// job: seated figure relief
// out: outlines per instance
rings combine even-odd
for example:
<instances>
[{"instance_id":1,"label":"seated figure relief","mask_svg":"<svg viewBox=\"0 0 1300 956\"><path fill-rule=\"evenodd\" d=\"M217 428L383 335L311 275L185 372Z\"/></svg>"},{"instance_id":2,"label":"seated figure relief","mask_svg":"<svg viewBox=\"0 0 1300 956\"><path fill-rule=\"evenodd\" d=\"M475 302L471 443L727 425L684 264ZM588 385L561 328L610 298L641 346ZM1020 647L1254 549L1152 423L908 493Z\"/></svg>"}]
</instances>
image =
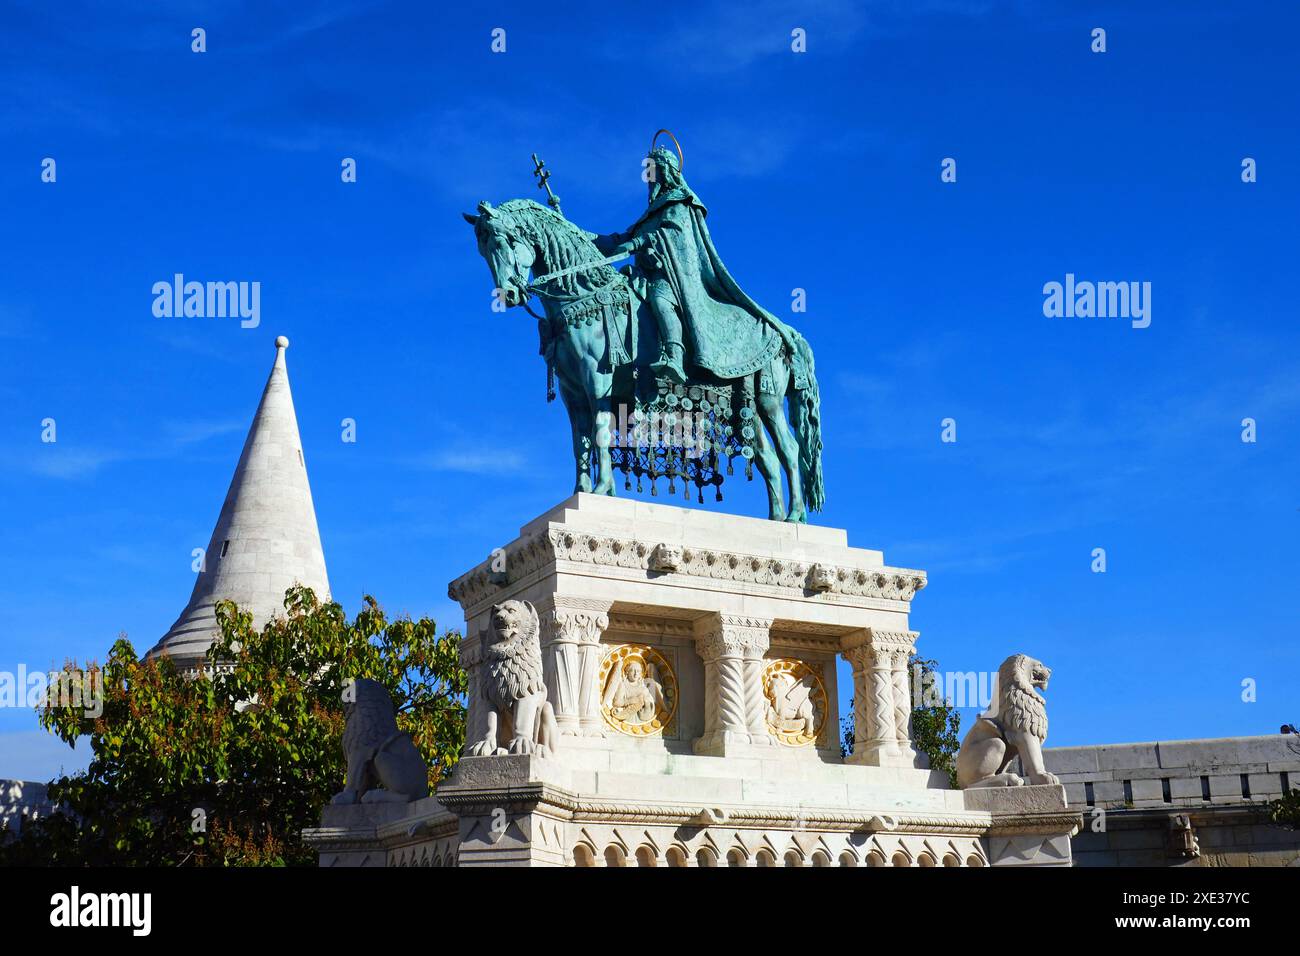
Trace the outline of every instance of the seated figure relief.
<instances>
[{"instance_id":1,"label":"seated figure relief","mask_svg":"<svg viewBox=\"0 0 1300 956\"><path fill-rule=\"evenodd\" d=\"M602 667L600 677L602 714L609 725L623 733L635 736L661 735L668 727L676 708L676 677L666 659L652 648L638 645L623 645L610 652Z\"/></svg>"}]
</instances>

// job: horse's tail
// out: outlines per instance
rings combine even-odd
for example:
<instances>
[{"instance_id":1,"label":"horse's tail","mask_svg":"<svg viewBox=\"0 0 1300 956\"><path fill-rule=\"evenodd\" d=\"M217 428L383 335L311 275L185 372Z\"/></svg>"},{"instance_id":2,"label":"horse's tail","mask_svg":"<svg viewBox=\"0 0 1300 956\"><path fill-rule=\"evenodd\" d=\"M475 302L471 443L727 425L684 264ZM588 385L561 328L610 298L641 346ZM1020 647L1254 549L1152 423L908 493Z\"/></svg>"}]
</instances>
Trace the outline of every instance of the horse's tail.
<instances>
[{"instance_id":1,"label":"horse's tail","mask_svg":"<svg viewBox=\"0 0 1300 956\"><path fill-rule=\"evenodd\" d=\"M794 332L796 354L793 359L801 368L806 379L806 387L799 389L790 404L799 446L799 459L801 480L806 507L811 511L822 511L825 501L821 461L823 443L821 434L819 385L816 378L812 350L803 336Z\"/></svg>"}]
</instances>

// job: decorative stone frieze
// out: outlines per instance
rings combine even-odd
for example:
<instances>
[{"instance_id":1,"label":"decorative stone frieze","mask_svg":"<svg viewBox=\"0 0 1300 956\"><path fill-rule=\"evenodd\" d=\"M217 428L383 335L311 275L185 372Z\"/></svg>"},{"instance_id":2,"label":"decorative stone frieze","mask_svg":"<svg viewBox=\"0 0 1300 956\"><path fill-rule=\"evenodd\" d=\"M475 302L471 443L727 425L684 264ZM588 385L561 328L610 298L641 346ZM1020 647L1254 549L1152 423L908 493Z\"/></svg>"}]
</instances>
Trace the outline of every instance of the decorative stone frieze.
<instances>
[{"instance_id":1,"label":"decorative stone frieze","mask_svg":"<svg viewBox=\"0 0 1300 956\"><path fill-rule=\"evenodd\" d=\"M654 571L817 593L830 593L908 602L927 584L923 571L897 568L858 568L722 550L640 541L628 538L552 528L522 539L506 549L506 584L513 584L559 561L650 572ZM489 560L449 584L448 595L470 614L489 601L505 586L493 578Z\"/></svg>"}]
</instances>

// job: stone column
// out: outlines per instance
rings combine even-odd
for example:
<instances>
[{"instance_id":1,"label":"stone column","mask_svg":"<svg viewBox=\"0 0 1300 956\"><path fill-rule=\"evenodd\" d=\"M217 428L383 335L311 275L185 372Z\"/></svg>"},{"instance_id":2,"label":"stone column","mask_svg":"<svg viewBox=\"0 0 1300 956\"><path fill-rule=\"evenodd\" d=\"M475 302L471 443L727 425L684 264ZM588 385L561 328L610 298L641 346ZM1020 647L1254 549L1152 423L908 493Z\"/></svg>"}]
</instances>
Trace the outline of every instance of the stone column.
<instances>
[{"instance_id":1,"label":"stone column","mask_svg":"<svg viewBox=\"0 0 1300 956\"><path fill-rule=\"evenodd\" d=\"M909 762L913 761L916 755L911 739L911 724L912 704L908 672L909 663L913 651L915 634L913 640L908 642L907 646L897 648L892 652L893 668L892 672L895 734L896 751Z\"/></svg>"},{"instance_id":2,"label":"stone column","mask_svg":"<svg viewBox=\"0 0 1300 956\"><path fill-rule=\"evenodd\" d=\"M744 647L744 681L746 704L746 721L751 744L767 746L776 745L776 740L770 735L767 725L767 699L763 685L763 675L766 653L770 646L770 620L758 621L750 620L758 625L749 628Z\"/></svg>"},{"instance_id":3,"label":"stone column","mask_svg":"<svg viewBox=\"0 0 1300 956\"><path fill-rule=\"evenodd\" d=\"M596 683L600 662L601 636L608 627L609 602L556 596L538 607L545 677L550 701L561 733L582 736L604 736Z\"/></svg>"},{"instance_id":4,"label":"stone column","mask_svg":"<svg viewBox=\"0 0 1300 956\"><path fill-rule=\"evenodd\" d=\"M486 720L487 716L486 704L481 695L480 666L483 654L483 633L480 632L463 637L458 649L459 664L466 673L467 681L466 748L472 746L484 737L487 731Z\"/></svg>"},{"instance_id":5,"label":"stone column","mask_svg":"<svg viewBox=\"0 0 1300 956\"><path fill-rule=\"evenodd\" d=\"M909 734L911 705L907 679L907 664L916 636L915 632L885 631L869 628L846 636L842 642L843 655L853 669L855 732L854 749L847 762L860 765L883 766L912 765L913 755Z\"/></svg>"},{"instance_id":6,"label":"stone column","mask_svg":"<svg viewBox=\"0 0 1300 956\"><path fill-rule=\"evenodd\" d=\"M705 664L705 734L694 742L695 753L722 756L735 753L754 744L766 745L772 742L765 725L765 699L761 682L763 655L769 645L770 620L716 613L700 620L695 627L696 650Z\"/></svg>"}]
</instances>

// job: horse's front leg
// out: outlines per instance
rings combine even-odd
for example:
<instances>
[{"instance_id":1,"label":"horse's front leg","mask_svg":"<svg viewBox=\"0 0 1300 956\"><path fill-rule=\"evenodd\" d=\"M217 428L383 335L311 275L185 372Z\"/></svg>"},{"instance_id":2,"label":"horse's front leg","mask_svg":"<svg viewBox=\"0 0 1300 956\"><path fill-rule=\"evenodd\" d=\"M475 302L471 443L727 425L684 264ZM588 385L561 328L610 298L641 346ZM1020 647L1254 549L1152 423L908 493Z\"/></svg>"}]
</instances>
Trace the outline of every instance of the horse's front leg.
<instances>
[{"instance_id":1,"label":"horse's front leg","mask_svg":"<svg viewBox=\"0 0 1300 956\"><path fill-rule=\"evenodd\" d=\"M765 385L778 384L777 394L768 394L760 388L757 401L759 415L770 435L789 486L789 507L785 517L787 521L801 523L807 521L807 511L804 498L802 477L799 460L799 445L792 431L786 415L786 397L792 389L791 368L779 353L762 373Z\"/></svg>"},{"instance_id":2,"label":"horse's front leg","mask_svg":"<svg viewBox=\"0 0 1300 956\"><path fill-rule=\"evenodd\" d=\"M596 372L593 380L595 400L594 431L595 452L597 457L597 480L592 493L611 496L615 496L615 484L613 474L611 446L614 432L614 420L611 395L613 378L612 374Z\"/></svg>"},{"instance_id":3,"label":"horse's front leg","mask_svg":"<svg viewBox=\"0 0 1300 956\"><path fill-rule=\"evenodd\" d=\"M754 443L755 451L754 460L766 484L769 498L769 520L783 521L786 515L781 484L781 469L779 461L762 423L756 422Z\"/></svg>"},{"instance_id":4,"label":"horse's front leg","mask_svg":"<svg viewBox=\"0 0 1300 956\"><path fill-rule=\"evenodd\" d=\"M588 401L581 391L575 391L567 387L562 380L560 389L562 398L569 413L576 475L574 492L592 492L591 467L592 440L594 425Z\"/></svg>"},{"instance_id":5,"label":"horse's front leg","mask_svg":"<svg viewBox=\"0 0 1300 956\"><path fill-rule=\"evenodd\" d=\"M776 453L789 485L789 508L784 520L803 523L808 518L802 489L798 445L790 429L785 413L782 399L778 396L762 394L758 398L759 414L772 438Z\"/></svg>"}]
</instances>

